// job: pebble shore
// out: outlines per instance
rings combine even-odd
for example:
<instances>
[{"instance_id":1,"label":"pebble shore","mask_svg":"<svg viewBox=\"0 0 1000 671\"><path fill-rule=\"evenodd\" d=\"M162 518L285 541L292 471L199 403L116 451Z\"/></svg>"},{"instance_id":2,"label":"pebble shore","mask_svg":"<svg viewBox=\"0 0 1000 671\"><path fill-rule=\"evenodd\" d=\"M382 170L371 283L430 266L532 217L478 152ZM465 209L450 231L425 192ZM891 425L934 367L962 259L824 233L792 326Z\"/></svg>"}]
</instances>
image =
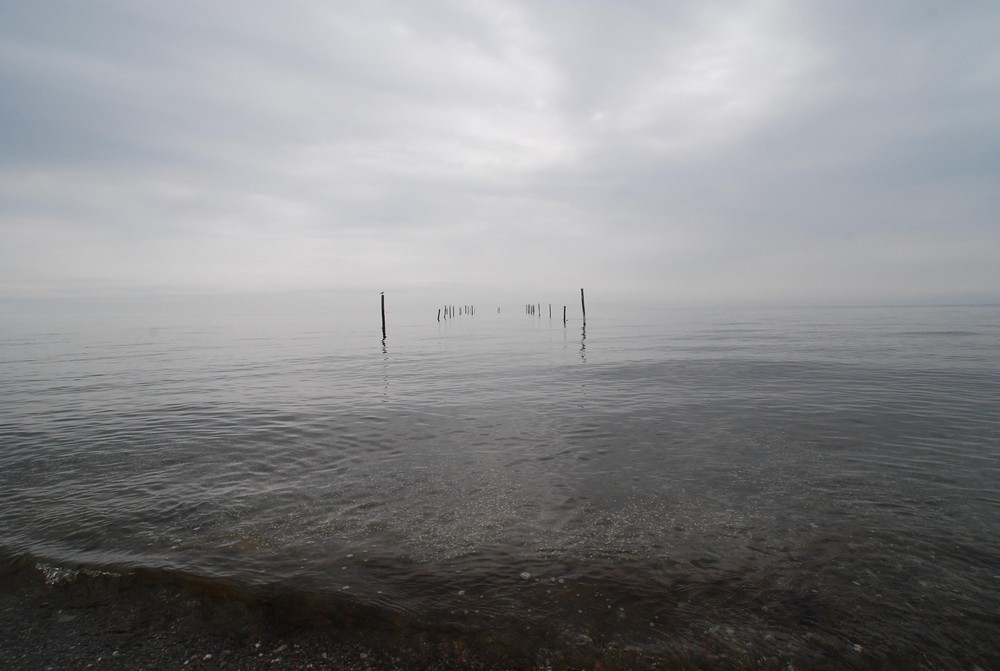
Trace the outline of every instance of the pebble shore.
<instances>
[{"instance_id":1,"label":"pebble shore","mask_svg":"<svg viewBox=\"0 0 1000 671\"><path fill-rule=\"evenodd\" d=\"M99 572L96 579L51 579L35 569L0 571L0 670L9 671L129 670L160 671L231 670L452 671L593 669L597 670L667 668L638 651L600 649L589 640L562 646L546 637L529 641L522 635L505 637L489 631L463 632L422 625L403 628L373 626L368 622L345 625L297 600L285 605L189 581L152 581Z\"/></svg>"},{"instance_id":2,"label":"pebble shore","mask_svg":"<svg viewBox=\"0 0 1000 671\"><path fill-rule=\"evenodd\" d=\"M193 582L135 580L109 573L92 580L52 580L33 570L0 571L0 669L7 671L62 671L83 670L134 671L257 670L430 671L515 669L519 670L716 669L775 671L822 669L926 669L951 668L974 671L996 668L996 648L977 648L963 659L949 659L943 664L923 660L920 650L901 648L888 654L873 654L863 646L806 631L781 643L787 654L765 654L759 640L727 647L725 636L736 637L736 631L702 645L656 656L630 645L599 644L586 635L562 641L550 634L529 638L523 630L520 634L447 629L424 623L400 628L339 621L299 600L283 605L275 599L259 598Z\"/></svg>"},{"instance_id":3,"label":"pebble shore","mask_svg":"<svg viewBox=\"0 0 1000 671\"><path fill-rule=\"evenodd\" d=\"M349 670L473 669L500 668L479 660L459 643L426 635L401 638L398 632L346 631L300 622L290 623L269 613L267 608L216 598L208 594L186 594L169 585L157 590L135 590L112 586L82 590L76 585L49 584L23 574L15 579L5 578L0 585L0 668L10 671L123 670L178 670L227 669L231 670L326 669Z\"/></svg>"}]
</instances>

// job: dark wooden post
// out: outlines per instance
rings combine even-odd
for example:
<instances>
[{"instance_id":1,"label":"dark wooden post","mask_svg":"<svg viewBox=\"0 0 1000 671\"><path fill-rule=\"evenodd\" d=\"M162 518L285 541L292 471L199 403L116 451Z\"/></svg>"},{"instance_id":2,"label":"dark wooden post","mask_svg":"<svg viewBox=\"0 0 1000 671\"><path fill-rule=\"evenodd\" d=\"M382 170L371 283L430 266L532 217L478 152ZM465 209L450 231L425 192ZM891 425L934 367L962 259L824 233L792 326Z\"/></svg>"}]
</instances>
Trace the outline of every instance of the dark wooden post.
<instances>
[{"instance_id":1,"label":"dark wooden post","mask_svg":"<svg viewBox=\"0 0 1000 671\"><path fill-rule=\"evenodd\" d=\"M385 309L385 305L384 292L380 292L381 298L381 315L382 327L383 341L386 337L386 328Z\"/></svg>"},{"instance_id":2,"label":"dark wooden post","mask_svg":"<svg viewBox=\"0 0 1000 671\"><path fill-rule=\"evenodd\" d=\"M584 326L586 322L586 312L585 305L584 290L585 289L581 288L581 302L583 321Z\"/></svg>"},{"instance_id":3,"label":"dark wooden post","mask_svg":"<svg viewBox=\"0 0 1000 671\"><path fill-rule=\"evenodd\" d=\"M564 304L563 314L563 318L564 326L567 322L567 318L566 313L567 308Z\"/></svg>"}]
</instances>

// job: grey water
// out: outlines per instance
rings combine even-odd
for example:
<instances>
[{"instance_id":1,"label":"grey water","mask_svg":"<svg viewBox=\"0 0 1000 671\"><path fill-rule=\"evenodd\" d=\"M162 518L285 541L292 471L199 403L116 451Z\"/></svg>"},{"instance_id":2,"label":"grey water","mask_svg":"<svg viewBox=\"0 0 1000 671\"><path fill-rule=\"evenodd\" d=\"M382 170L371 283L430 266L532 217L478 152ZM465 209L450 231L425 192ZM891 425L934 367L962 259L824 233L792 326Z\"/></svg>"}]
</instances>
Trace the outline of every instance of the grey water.
<instances>
[{"instance_id":1,"label":"grey water","mask_svg":"<svg viewBox=\"0 0 1000 671\"><path fill-rule=\"evenodd\" d=\"M405 627L446 626L459 633L488 631L530 658L555 648L630 649L655 660L837 665L858 668L988 668L1000 653L1000 307L957 307L605 310L595 303L588 322L495 306L439 321L431 305L396 315L390 302L388 337L383 341L377 315L317 313L158 315L9 319L0 333L0 550L7 562L26 557L52 578L82 568L195 576L229 585L282 586L338 608L364 606Z\"/></svg>"}]
</instances>

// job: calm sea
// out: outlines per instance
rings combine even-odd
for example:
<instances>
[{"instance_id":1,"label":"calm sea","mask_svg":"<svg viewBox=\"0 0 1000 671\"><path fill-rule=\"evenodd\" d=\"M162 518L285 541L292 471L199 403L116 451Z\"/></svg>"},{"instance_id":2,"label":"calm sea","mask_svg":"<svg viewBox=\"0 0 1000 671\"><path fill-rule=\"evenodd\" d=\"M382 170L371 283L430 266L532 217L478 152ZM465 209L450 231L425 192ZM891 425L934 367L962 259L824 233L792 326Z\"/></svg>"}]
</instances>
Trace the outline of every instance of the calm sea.
<instances>
[{"instance_id":1,"label":"calm sea","mask_svg":"<svg viewBox=\"0 0 1000 671\"><path fill-rule=\"evenodd\" d=\"M0 338L0 563L43 570L52 582L101 572L190 577L236 590L272 590L332 612L365 613L350 625L446 630L457 636L482 637L539 664L559 650L632 650L642 659L725 665L770 660L790 668L819 665L859 668L994 668L1000 660L1000 307L605 311L595 304L585 327L575 315L564 325L560 305L529 316L523 306L479 306L476 312L437 321L437 305L397 314L390 305L387 339L383 342L376 305L370 315L304 314L27 318L5 321Z\"/></svg>"}]
</instances>

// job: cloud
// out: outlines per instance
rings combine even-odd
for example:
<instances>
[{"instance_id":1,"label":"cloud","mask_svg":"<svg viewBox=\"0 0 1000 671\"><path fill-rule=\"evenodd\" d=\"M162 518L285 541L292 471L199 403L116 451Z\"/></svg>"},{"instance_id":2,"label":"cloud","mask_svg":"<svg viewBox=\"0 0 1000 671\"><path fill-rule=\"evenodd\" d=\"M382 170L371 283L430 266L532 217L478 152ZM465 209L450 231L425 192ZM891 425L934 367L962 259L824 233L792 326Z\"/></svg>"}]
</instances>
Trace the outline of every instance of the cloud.
<instances>
[{"instance_id":1,"label":"cloud","mask_svg":"<svg viewBox=\"0 0 1000 671\"><path fill-rule=\"evenodd\" d=\"M1000 300L996 188L1000 180L1000 48L994 43L1000 12L988 3L801 6L796 3L396 2L327 4L303 0L289 3L52 3L6 7L0 25L0 125L0 296L19 298L91 294L468 286L512 292L589 282L621 295L643 293L673 301L812 302Z\"/></svg>"}]
</instances>

